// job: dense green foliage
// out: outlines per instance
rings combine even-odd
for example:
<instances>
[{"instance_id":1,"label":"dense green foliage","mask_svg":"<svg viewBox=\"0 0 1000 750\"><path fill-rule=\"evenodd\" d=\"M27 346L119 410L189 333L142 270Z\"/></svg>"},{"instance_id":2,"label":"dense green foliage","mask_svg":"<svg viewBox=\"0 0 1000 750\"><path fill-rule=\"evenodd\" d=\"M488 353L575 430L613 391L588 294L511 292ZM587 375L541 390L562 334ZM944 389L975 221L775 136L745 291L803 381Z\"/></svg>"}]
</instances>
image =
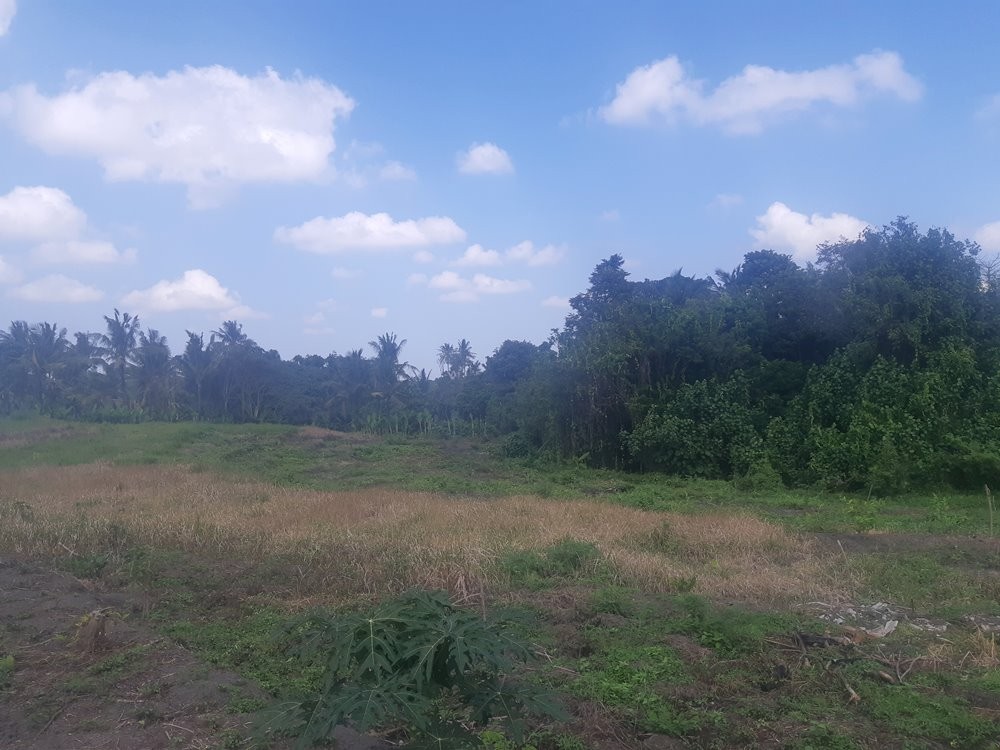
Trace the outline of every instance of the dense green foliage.
<instances>
[{"instance_id":1,"label":"dense green foliage","mask_svg":"<svg viewBox=\"0 0 1000 750\"><path fill-rule=\"evenodd\" d=\"M502 622L452 604L446 592L414 591L383 603L371 615L313 613L289 626L296 645L296 653L306 664L321 663L325 674L319 694L282 706L270 727L297 735L301 748L330 737L335 726L349 723L361 730L405 725L426 734L434 747L468 747L473 741L475 727L487 727L495 718L511 736L519 740L524 736L526 714L556 715L560 712L552 697L537 687L512 677L512 670L531 656L529 649L505 631Z\"/></svg>"},{"instance_id":2,"label":"dense green foliage","mask_svg":"<svg viewBox=\"0 0 1000 750\"><path fill-rule=\"evenodd\" d=\"M232 320L206 338L190 331L183 354L174 356L156 329L141 330L137 317L115 310L103 334L77 333L72 341L55 324L15 321L0 336L0 414L32 409L55 416L103 421L200 420L302 424L377 432L502 435L509 457L574 457L601 466L703 477L866 490L878 495L900 492L916 484L974 489L1000 480L1000 283L994 266L978 261L978 247L936 228L923 233L901 218L880 230L869 229L858 239L820 247L817 263L800 268L790 257L769 251L751 251L735 270L704 279L675 274L659 280L631 281L618 254L597 265L587 290L573 298L565 325L541 345L508 340L481 364L466 339L439 347L440 377L416 371L403 360L404 340L389 332L370 342L371 356L359 349L345 354L296 356L290 362L262 349Z\"/></svg>"}]
</instances>

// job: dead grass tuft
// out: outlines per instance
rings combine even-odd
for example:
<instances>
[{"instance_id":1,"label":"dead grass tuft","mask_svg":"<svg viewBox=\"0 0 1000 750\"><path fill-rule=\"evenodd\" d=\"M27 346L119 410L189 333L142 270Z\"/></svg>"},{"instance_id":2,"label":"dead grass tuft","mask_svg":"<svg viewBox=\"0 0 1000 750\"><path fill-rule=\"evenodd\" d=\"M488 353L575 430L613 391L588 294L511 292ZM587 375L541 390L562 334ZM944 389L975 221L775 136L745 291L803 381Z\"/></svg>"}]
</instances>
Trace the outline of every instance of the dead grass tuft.
<instances>
[{"instance_id":1,"label":"dead grass tuft","mask_svg":"<svg viewBox=\"0 0 1000 750\"><path fill-rule=\"evenodd\" d=\"M96 463L82 466L26 469L4 473L0 482L0 547L27 556L98 553L125 543L182 549L250 562L282 559L297 573L291 597L379 594L416 585L446 588L471 601L503 581L495 562L508 551L545 548L567 537L592 543L601 550L621 582L657 592L674 590L678 580L695 581L695 592L715 597L764 603L821 598L832 601L848 593L836 574L835 563L812 542L752 516L715 514L696 516L659 513L587 501L558 501L525 496L497 499L464 498L377 488L358 491L322 492L291 489L164 466L133 467Z\"/></svg>"}]
</instances>

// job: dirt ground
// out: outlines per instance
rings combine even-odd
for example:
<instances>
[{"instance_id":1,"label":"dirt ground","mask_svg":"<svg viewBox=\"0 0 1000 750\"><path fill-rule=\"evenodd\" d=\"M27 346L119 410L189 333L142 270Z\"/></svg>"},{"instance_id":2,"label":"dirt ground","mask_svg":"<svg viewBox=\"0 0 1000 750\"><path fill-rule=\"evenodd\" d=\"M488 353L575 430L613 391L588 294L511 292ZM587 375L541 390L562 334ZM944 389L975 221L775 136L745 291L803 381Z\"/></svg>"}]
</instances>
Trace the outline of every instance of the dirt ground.
<instances>
[{"instance_id":1,"label":"dirt ground","mask_svg":"<svg viewBox=\"0 0 1000 750\"><path fill-rule=\"evenodd\" d=\"M97 591L70 576L9 560L0 560L0 665L12 655L14 673L0 676L0 748L7 750L96 750L100 749L175 750L244 747L253 722L249 714L232 713L239 703L263 698L259 691L235 674L206 665L184 649L158 635L142 621L141 603L122 593ZM338 738L338 748L365 750L383 745L345 730Z\"/></svg>"}]
</instances>

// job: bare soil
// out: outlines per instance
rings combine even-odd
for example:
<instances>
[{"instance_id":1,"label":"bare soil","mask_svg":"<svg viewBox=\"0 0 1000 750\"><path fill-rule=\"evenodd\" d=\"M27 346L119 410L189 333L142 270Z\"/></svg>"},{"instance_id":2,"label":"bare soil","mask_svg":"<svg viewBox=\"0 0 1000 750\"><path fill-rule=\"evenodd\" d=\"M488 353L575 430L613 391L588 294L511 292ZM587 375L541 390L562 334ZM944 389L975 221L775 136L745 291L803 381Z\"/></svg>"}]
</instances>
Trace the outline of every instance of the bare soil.
<instances>
[{"instance_id":1,"label":"bare soil","mask_svg":"<svg viewBox=\"0 0 1000 750\"><path fill-rule=\"evenodd\" d=\"M141 604L124 593L95 590L92 585L60 573L10 560L0 560L0 658L14 656L14 672L6 686L0 685L0 747L9 750L95 750L108 748L172 750L245 747L244 739L252 732L253 715L233 713L235 699L265 700L259 689L235 674L205 664L187 650L156 634L142 619ZM378 742L346 730L337 737L339 749L360 750L382 747Z\"/></svg>"}]
</instances>

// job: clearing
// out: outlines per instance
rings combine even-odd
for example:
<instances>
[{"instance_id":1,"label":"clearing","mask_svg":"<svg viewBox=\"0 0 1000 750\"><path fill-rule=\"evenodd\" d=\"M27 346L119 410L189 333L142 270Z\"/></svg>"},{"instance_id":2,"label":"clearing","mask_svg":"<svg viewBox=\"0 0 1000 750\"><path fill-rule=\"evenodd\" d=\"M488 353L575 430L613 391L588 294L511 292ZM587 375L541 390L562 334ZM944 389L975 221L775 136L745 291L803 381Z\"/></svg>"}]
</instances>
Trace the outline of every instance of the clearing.
<instances>
[{"instance_id":1,"label":"clearing","mask_svg":"<svg viewBox=\"0 0 1000 750\"><path fill-rule=\"evenodd\" d=\"M80 425L48 422L0 426L0 746L15 748L237 748L288 743L266 735L269 707L280 698L316 690L322 674L289 654L287 624L295 615L319 606L358 612L414 587L446 590L455 602L481 613L516 613L517 631L536 655L523 676L562 700L564 715L530 722L524 742L477 727L476 747L557 750L648 748L1000 748L1000 551L984 497L945 494L886 501L517 462L495 457L486 441L387 438L272 426L165 425ZM367 738L341 730L338 747L359 748L414 740L403 725Z\"/></svg>"}]
</instances>

